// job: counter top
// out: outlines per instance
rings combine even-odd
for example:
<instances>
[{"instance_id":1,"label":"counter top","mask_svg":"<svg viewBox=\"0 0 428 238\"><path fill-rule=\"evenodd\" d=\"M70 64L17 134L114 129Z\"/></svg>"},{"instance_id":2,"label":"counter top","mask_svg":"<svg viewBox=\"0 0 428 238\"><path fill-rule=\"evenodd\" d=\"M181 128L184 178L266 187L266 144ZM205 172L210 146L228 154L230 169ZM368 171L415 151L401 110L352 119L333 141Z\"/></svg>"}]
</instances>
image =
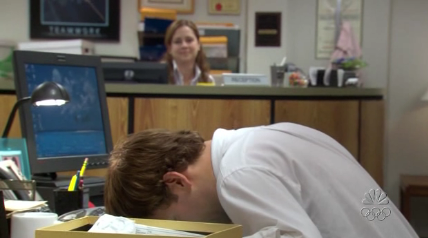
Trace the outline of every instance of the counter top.
<instances>
[{"instance_id":1,"label":"counter top","mask_svg":"<svg viewBox=\"0 0 428 238\"><path fill-rule=\"evenodd\" d=\"M166 85L144 84L106 83L106 92L111 95L116 94L157 95L180 96L224 96L269 97L346 97L372 97L383 98L384 94L384 90L380 88L352 88L354 87L344 88L316 87L303 88L283 87L270 87L248 86L180 86ZM14 82L11 80L0 80L0 91L14 91Z\"/></svg>"}]
</instances>

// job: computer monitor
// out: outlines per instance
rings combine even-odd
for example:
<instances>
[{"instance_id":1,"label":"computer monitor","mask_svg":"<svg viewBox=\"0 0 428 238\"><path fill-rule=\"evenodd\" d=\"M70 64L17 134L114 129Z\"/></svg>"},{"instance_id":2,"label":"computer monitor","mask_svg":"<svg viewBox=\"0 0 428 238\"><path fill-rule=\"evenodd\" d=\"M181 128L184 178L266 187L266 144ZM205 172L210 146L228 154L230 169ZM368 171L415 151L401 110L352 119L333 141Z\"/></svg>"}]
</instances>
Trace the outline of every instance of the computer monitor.
<instances>
[{"instance_id":1,"label":"computer monitor","mask_svg":"<svg viewBox=\"0 0 428 238\"><path fill-rule=\"evenodd\" d=\"M65 87L70 97L70 102L60 107L36 107L29 104L23 105L20 110L20 118L22 135L26 140L31 171L33 175L47 174L51 175L61 171L76 171L80 169L85 158L89 159L87 169L107 167L108 155L112 149L112 141L103 75L100 58L95 56L23 51L14 51L14 58L15 84L17 98L30 96L35 87L46 81L54 81Z\"/></svg>"}]
</instances>

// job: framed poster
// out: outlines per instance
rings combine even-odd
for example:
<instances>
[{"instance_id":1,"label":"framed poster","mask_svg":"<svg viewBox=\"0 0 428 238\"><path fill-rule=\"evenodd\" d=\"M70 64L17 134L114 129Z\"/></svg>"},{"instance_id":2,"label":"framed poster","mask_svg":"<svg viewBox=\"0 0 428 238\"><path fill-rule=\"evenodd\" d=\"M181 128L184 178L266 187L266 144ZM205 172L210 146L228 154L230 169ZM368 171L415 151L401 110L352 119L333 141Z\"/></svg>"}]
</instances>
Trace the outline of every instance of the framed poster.
<instances>
[{"instance_id":1,"label":"framed poster","mask_svg":"<svg viewBox=\"0 0 428 238\"><path fill-rule=\"evenodd\" d=\"M255 47L281 47L281 12L255 12Z\"/></svg>"},{"instance_id":2,"label":"framed poster","mask_svg":"<svg viewBox=\"0 0 428 238\"><path fill-rule=\"evenodd\" d=\"M241 0L208 0L208 12L209 14L220 15L239 15L241 11Z\"/></svg>"},{"instance_id":3,"label":"framed poster","mask_svg":"<svg viewBox=\"0 0 428 238\"><path fill-rule=\"evenodd\" d=\"M120 0L102 0L68 1L46 0L29 0L30 14L29 22L30 28L30 39L85 39L97 41L111 41L116 42L120 40Z\"/></svg>"},{"instance_id":4,"label":"framed poster","mask_svg":"<svg viewBox=\"0 0 428 238\"><path fill-rule=\"evenodd\" d=\"M335 16L337 4L337 0L317 0L317 12L316 35L316 59L330 59L331 55L335 49L336 41L335 43L336 25ZM362 36L362 24L363 4L363 0L342 0L341 9L340 13L342 21L346 21L350 23L354 32L354 35L361 46Z\"/></svg>"},{"instance_id":5,"label":"framed poster","mask_svg":"<svg viewBox=\"0 0 428 238\"><path fill-rule=\"evenodd\" d=\"M194 12L194 1L196 0L138 0L138 9L140 9L143 7L152 8L167 9L176 10L178 14L179 13L184 14L193 14Z\"/></svg>"}]
</instances>

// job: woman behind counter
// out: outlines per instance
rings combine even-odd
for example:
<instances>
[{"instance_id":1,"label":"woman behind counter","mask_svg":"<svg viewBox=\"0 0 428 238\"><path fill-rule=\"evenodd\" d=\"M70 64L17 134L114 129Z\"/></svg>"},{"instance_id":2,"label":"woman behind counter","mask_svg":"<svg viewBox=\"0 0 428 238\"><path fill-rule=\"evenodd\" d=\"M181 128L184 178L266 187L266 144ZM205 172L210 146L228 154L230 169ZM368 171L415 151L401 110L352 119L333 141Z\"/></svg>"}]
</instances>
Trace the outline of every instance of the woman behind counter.
<instances>
[{"instance_id":1,"label":"woman behind counter","mask_svg":"<svg viewBox=\"0 0 428 238\"><path fill-rule=\"evenodd\" d=\"M184 20L177 20L170 25L166 33L165 42L167 52L165 55L165 61L167 62L169 70L169 83L179 85L195 85L198 83L214 83L214 79L209 73L209 68L203 48L201 46L199 33L196 26L192 21Z\"/></svg>"}]
</instances>

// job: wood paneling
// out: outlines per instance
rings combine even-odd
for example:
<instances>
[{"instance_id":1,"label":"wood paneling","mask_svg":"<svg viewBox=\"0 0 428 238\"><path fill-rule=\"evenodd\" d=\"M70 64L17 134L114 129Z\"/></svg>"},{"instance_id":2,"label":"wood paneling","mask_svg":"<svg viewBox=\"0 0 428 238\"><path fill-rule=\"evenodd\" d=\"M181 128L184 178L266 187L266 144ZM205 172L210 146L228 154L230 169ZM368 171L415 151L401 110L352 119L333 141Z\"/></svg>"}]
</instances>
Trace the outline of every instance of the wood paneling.
<instances>
[{"instance_id":1,"label":"wood paneling","mask_svg":"<svg viewBox=\"0 0 428 238\"><path fill-rule=\"evenodd\" d=\"M307 126L321 131L329 135L343 145L354 157L358 159L359 146L358 142L359 134L359 101L328 101L316 100L312 101L300 100L279 100L275 102L275 122L291 122Z\"/></svg>"},{"instance_id":2,"label":"wood paneling","mask_svg":"<svg viewBox=\"0 0 428 238\"><path fill-rule=\"evenodd\" d=\"M377 182L382 188L383 184L383 169L384 147L384 123L385 119L384 101L361 101L361 107L360 116L361 120L360 129L360 163Z\"/></svg>"},{"instance_id":3,"label":"wood paneling","mask_svg":"<svg viewBox=\"0 0 428 238\"><path fill-rule=\"evenodd\" d=\"M274 122L294 122L320 130L331 136L343 145L358 159L361 164L382 187L383 183L384 129L384 100L339 100L335 101L327 100L277 100L275 103ZM173 130L186 129L199 131L206 140L211 139L213 132L218 128L224 128L228 129L270 124L270 100L242 100L208 99L142 98L137 98L135 102L134 131L139 131L151 128L164 128ZM109 115L113 144L128 134L128 107L129 101L127 97L109 97L107 101L109 109ZM0 129L3 131L8 116L16 100L16 95L0 95ZM17 112L9 136L17 138L21 137L21 133L19 121L19 115ZM87 176L104 176L105 169L87 170ZM60 174L74 174L74 170Z\"/></svg>"},{"instance_id":4,"label":"wood paneling","mask_svg":"<svg viewBox=\"0 0 428 238\"><path fill-rule=\"evenodd\" d=\"M120 98L108 97L107 100L111 130L112 138L114 144L119 140L127 136L128 132L128 102L129 102L128 98Z\"/></svg>"},{"instance_id":5,"label":"wood paneling","mask_svg":"<svg viewBox=\"0 0 428 238\"><path fill-rule=\"evenodd\" d=\"M139 98L135 100L135 106L134 131L137 132L145 129L156 128L164 128L172 130L188 129L197 131L207 140L211 139L214 131L218 128L224 128L228 129L268 124L270 123L270 100L233 100L199 99L151 99Z\"/></svg>"},{"instance_id":6,"label":"wood paneling","mask_svg":"<svg viewBox=\"0 0 428 238\"><path fill-rule=\"evenodd\" d=\"M0 128L1 132L0 133L2 134L7 122L7 120L15 103L17 100L16 95L0 95ZM19 110L15 113L15 117L8 137L11 138L21 138L21 131L19 119Z\"/></svg>"}]
</instances>

